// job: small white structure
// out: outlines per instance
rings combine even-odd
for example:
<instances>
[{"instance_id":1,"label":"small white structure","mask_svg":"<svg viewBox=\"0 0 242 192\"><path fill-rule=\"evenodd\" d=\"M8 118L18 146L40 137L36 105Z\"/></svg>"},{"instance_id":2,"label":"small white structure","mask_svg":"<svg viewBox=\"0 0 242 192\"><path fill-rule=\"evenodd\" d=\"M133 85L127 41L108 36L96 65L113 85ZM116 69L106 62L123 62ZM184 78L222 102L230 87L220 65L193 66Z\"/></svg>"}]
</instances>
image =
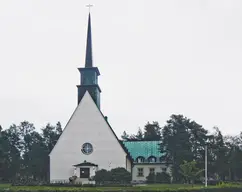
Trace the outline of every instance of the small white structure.
<instances>
[{"instance_id":1,"label":"small white structure","mask_svg":"<svg viewBox=\"0 0 242 192\"><path fill-rule=\"evenodd\" d=\"M98 68L93 66L92 58L91 23L91 18L89 13L87 37L86 59L84 68L79 68L81 75L81 85L78 85L78 105L67 124L55 146L49 155L50 159L50 182L69 182L69 178L73 176L77 176L79 181L83 183L90 183L90 178L94 176L96 171L102 169L110 170L118 167L122 167L132 173L133 180L144 181L150 172L154 172L169 171L169 169L160 158L164 155L159 151L159 141L150 141L128 142L120 141L109 124L107 118L102 113L100 109L100 96L101 90L98 84L98 77L100 74Z\"/></svg>"}]
</instances>

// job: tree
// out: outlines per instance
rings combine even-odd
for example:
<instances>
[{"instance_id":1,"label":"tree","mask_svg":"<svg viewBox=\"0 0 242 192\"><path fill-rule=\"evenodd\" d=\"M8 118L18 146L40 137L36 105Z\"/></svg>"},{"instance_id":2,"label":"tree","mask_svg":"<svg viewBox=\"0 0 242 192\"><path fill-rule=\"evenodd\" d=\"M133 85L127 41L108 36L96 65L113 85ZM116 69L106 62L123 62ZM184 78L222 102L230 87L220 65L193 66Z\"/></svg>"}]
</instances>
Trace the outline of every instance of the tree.
<instances>
[{"instance_id":1,"label":"tree","mask_svg":"<svg viewBox=\"0 0 242 192\"><path fill-rule=\"evenodd\" d=\"M97 171L96 172L94 178L94 179L97 184L103 184L108 181L111 181L111 176L110 172L104 169L102 169Z\"/></svg>"},{"instance_id":2,"label":"tree","mask_svg":"<svg viewBox=\"0 0 242 192\"><path fill-rule=\"evenodd\" d=\"M211 146L211 147L213 151L214 157L214 166L215 172L218 176L219 174L219 179L220 179L224 180L226 174L228 161L226 153L227 153L227 148L225 145L223 136L219 128L215 127L214 126L215 132L213 135L213 142L210 143L214 146Z\"/></svg>"},{"instance_id":3,"label":"tree","mask_svg":"<svg viewBox=\"0 0 242 192\"><path fill-rule=\"evenodd\" d=\"M18 125L13 124L7 129L3 131L1 128L0 133L0 177L4 178L6 181L15 180L23 178L29 178L37 180L48 180L49 163L48 159L49 159L48 155L54 146L62 132L61 124L58 122L55 127L48 124L46 129L43 129L42 133L36 132L33 124L27 121L23 121Z\"/></svg>"},{"instance_id":4,"label":"tree","mask_svg":"<svg viewBox=\"0 0 242 192\"><path fill-rule=\"evenodd\" d=\"M41 129L42 133L41 133L43 144L45 146L37 146L42 149L42 152L44 155L45 153L43 160L44 164L43 171L45 174L45 178L47 179L49 175L49 158L48 156L50 152L51 152L58 140L62 133L63 132L62 127L60 122L57 122L56 126L53 126L48 123L45 127ZM43 150L44 148L45 150L44 152Z\"/></svg>"},{"instance_id":5,"label":"tree","mask_svg":"<svg viewBox=\"0 0 242 192\"><path fill-rule=\"evenodd\" d=\"M147 183L169 183L171 182L171 178L169 174L165 172L158 172L156 173L151 173L146 177Z\"/></svg>"},{"instance_id":6,"label":"tree","mask_svg":"<svg viewBox=\"0 0 242 192\"><path fill-rule=\"evenodd\" d=\"M188 183L192 183L193 186L195 179L197 179L204 170L202 169L197 168L196 165L196 161L192 161L190 162L184 161L184 163L180 165L180 172L185 178Z\"/></svg>"},{"instance_id":7,"label":"tree","mask_svg":"<svg viewBox=\"0 0 242 192\"><path fill-rule=\"evenodd\" d=\"M149 141L157 141L161 139L161 129L158 122L154 121L153 123L147 122L147 123L144 128L144 140Z\"/></svg>"},{"instance_id":8,"label":"tree","mask_svg":"<svg viewBox=\"0 0 242 192\"><path fill-rule=\"evenodd\" d=\"M48 155L48 151L46 145L45 147L44 141L40 134L37 132L33 132L31 135L31 140L32 138L31 144L29 147L29 151L25 153L24 158L25 163L26 167L25 168L26 174L27 174L34 180L42 180L40 181L47 180L48 167L47 169L48 164L47 159Z\"/></svg>"},{"instance_id":9,"label":"tree","mask_svg":"<svg viewBox=\"0 0 242 192\"><path fill-rule=\"evenodd\" d=\"M137 133L135 137L136 139L142 141L144 139L144 135L142 130L140 129L142 128L139 128Z\"/></svg>"},{"instance_id":10,"label":"tree","mask_svg":"<svg viewBox=\"0 0 242 192\"><path fill-rule=\"evenodd\" d=\"M204 163L204 150L205 144L207 140L207 132L202 126L182 115L172 115L165 125L162 130L162 138L161 151L166 154L165 158L167 162L171 162L173 164L172 169L172 175L175 182L181 182L182 176L178 170L180 165L185 160L190 162L195 159L201 167Z\"/></svg>"},{"instance_id":11,"label":"tree","mask_svg":"<svg viewBox=\"0 0 242 192\"><path fill-rule=\"evenodd\" d=\"M124 168L118 167L119 168L115 168L111 170L111 177L113 182L124 183L130 183L132 179L131 173L129 172Z\"/></svg>"},{"instance_id":12,"label":"tree","mask_svg":"<svg viewBox=\"0 0 242 192\"><path fill-rule=\"evenodd\" d=\"M62 130L60 122L59 122L55 125L57 126L53 126L49 124L47 124L44 128L40 129L42 130L42 136L44 140L44 142L48 149L49 154L54 147L59 138L62 133Z\"/></svg>"},{"instance_id":13,"label":"tree","mask_svg":"<svg viewBox=\"0 0 242 192\"><path fill-rule=\"evenodd\" d=\"M97 171L94 177L94 179L97 183L98 184L103 184L107 182L122 183L129 183L131 181L132 177L131 178L131 173L129 172L124 168L118 167L119 168L115 168L110 171L104 170L106 169L102 169L98 171Z\"/></svg>"},{"instance_id":14,"label":"tree","mask_svg":"<svg viewBox=\"0 0 242 192\"><path fill-rule=\"evenodd\" d=\"M224 141L227 151L226 153L227 165L226 164L227 171L225 171L226 175L228 180L237 180L240 178L242 178L242 147L241 149L242 143L242 139L241 134L237 136L226 136L224 137Z\"/></svg>"},{"instance_id":15,"label":"tree","mask_svg":"<svg viewBox=\"0 0 242 192\"><path fill-rule=\"evenodd\" d=\"M0 181L3 180L4 174L3 176L4 170L4 160L5 158L3 144L2 129L1 124L0 126Z\"/></svg>"},{"instance_id":16,"label":"tree","mask_svg":"<svg viewBox=\"0 0 242 192\"><path fill-rule=\"evenodd\" d=\"M8 169L4 172L4 176L6 180L11 180L15 178L16 176L20 174L22 165L21 154L21 145L19 132L16 125L13 124L7 129L2 132L2 136L3 138L5 151L7 152L5 158L5 168Z\"/></svg>"},{"instance_id":17,"label":"tree","mask_svg":"<svg viewBox=\"0 0 242 192\"><path fill-rule=\"evenodd\" d=\"M121 138L125 141L129 140L129 136L126 132L125 130L121 136Z\"/></svg>"},{"instance_id":18,"label":"tree","mask_svg":"<svg viewBox=\"0 0 242 192\"><path fill-rule=\"evenodd\" d=\"M132 134L130 135L125 132L127 131L124 131L121 137L124 141L155 141L159 141L161 138L161 127L160 127L158 122L156 121L152 122L154 123L147 122L147 123L144 127L144 132L140 127L138 130L136 134Z\"/></svg>"}]
</instances>

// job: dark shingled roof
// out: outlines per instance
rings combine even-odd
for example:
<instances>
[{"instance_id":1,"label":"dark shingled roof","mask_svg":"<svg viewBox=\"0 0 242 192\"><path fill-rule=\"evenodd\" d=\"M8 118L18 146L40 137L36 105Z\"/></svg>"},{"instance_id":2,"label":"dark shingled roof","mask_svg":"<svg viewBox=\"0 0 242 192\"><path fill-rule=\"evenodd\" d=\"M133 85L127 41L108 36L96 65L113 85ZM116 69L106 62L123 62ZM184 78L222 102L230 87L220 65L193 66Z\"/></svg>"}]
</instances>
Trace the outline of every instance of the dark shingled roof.
<instances>
[{"instance_id":1,"label":"dark shingled roof","mask_svg":"<svg viewBox=\"0 0 242 192\"><path fill-rule=\"evenodd\" d=\"M98 164L97 166L96 164L84 161L85 162L78 164L74 165L72 165L76 167L81 166L96 166L97 168Z\"/></svg>"}]
</instances>

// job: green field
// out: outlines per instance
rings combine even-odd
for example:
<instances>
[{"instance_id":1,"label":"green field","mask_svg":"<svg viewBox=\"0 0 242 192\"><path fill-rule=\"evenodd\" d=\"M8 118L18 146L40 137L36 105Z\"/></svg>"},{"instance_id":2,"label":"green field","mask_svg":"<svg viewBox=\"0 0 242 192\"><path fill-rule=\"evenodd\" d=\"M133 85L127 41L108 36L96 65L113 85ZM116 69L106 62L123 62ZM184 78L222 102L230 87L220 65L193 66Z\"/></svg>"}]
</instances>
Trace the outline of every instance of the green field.
<instances>
[{"instance_id":1,"label":"green field","mask_svg":"<svg viewBox=\"0 0 242 192\"><path fill-rule=\"evenodd\" d=\"M12 186L9 184L1 184L0 187L0 189L8 189L16 191L22 190L20 191L37 191L41 190L46 191L57 191L62 190L75 191L79 191L83 190L88 191L121 191L119 190L132 191L151 190L158 191L170 189L192 188L196 189L201 188L203 188L203 186L199 185L194 185L196 186L192 187L192 185L180 184L152 184L143 186L123 187L65 187L45 186Z\"/></svg>"},{"instance_id":2,"label":"green field","mask_svg":"<svg viewBox=\"0 0 242 192\"><path fill-rule=\"evenodd\" d=\"M0 184L0 192L4 191L15 192L13 191L29 192L36 191L51 192L62 191L60 192L69 191L83 191L81 192L87 191L110 192L108 191L117 192L115 191L124 192L140 192L138 191L147 192L159 192L157 191L174 192L178 191L181 192L187 192L189 191L194 192L198 192L202 191L205 192L204 187L203 185L193 185L195 186L184 184L151 184L143 186L123 187L67 187L45 186L12 186L9 184ZM208 186L209 192L214 192L212 191L219 192L241 192L242 190L242 185L228 185L226 184L222 186Z\"/></svg>"}]
</instances>

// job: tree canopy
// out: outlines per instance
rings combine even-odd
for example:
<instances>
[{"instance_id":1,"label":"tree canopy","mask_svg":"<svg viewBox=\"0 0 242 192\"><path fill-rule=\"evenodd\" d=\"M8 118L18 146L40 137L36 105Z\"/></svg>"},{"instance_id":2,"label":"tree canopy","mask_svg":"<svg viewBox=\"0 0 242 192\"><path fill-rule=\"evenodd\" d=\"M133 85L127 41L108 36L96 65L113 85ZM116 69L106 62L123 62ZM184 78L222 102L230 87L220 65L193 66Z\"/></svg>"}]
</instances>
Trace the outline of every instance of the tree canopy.
<instances>
[{"instance_id":1,"label":"tree canopy","mask_svg":"<svg viewBox=\"0 0 242 192\"><path fill-rule=\"evenodd\" d=\"M139 128L137 134L129 134L125 131L125 137L121 137L127 141L140 141L159 140L161 141L160 150L165 153L165 160L172 163L172 177L173 182L182 182L184 177L182 173L180 165L184 164L184 161L189 162L196 162L196 167L199 169L204 169L205 151L205 146L207 146L208 160L208 177L210 178L224 180L233 180L242 179L242 133L236 136L230 136L226 135L224 136L218 127L214 127L212 132L210 132L201 125L194 121L180 114L176 115L172 114L163 127L159 126L158 122L153 121L153 123L147 122L143 129Z\"/></svg>"},{"instance_id":2,"label":"tree canopy","mask_svg":"<svg viewBox=\"0 0 242 192\"><path fill-rule=\"evenodd\" d=\"M53 148L58 139L62 132L61 124L58 122L54 127L47 123L46 127L42 128L40 133L36 131L36 129L33 124L27 121L23 121L18 125L13 124L9 128L4 130L0 128L0 179L7 181L13 180L19 177L31 178L37 180L48 180L49 166L49 161L48 156L50 152Z\"/></svg>"},{"instance_id":3,"label":"tree canopy","mask_svg":"<svg viewBox=\"0 0 242 192\"><path fill-rule=\"evenodd\" d=\"M184 173L183 169L184 161L189 162L196 162L196 168L200 170L204 169L205 149L207 145L208 173L208 177L223 180L235 180L242 179L242 132L236 136L223 135L221 131L218 127L214 127L210 132L198 123L180 114L177 115L172 114L163 127L156 121L151 121L146 123L143 128L138 128L137 134L128 133L126 129L121 137L125 141L161 141L160 149L165 155L164 159L168 162L172 162L172 182L182 182L184 178ZM48 124L44 127L36 129L33 123L27 121L23 121L18 125L13 124L8 128L0 127L0 180L9 181L20 177L29 178L36 180L48 180L49 170L49 160L48 155L55 145L62 132L62 127L59 121L54 125ZM112 175L116 175L115 170Z\"/></svg>"}]
</instances>

